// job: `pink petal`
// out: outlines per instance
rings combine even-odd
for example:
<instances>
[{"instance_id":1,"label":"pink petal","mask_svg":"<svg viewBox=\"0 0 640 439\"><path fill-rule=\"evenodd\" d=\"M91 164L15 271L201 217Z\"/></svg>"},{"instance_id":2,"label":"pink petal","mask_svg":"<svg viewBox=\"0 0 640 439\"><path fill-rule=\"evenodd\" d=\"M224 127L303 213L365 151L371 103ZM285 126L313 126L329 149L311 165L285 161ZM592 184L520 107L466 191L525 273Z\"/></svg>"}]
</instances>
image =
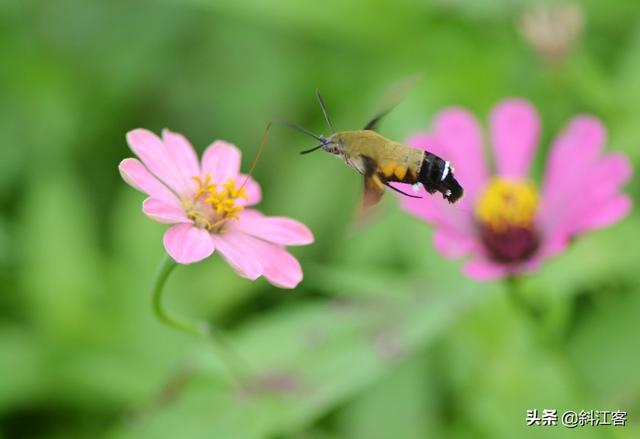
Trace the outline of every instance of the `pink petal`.
<instances>
[{"instance_id":1,"label":"pink petal","mask_svg":"<svg viewBox=\"0 0 640 439\"><path fill-rule=\"evenodd\" d=\"M240 276L254 280L264 273L259 258L256 254L253 246L255 239L238 232L231 231L224 234L218 235L217 234L211 235L213 239L215 246L225 259Z\"/></svg>"},{"instance_id":2,"label":"pink petal","mask_svg":"<svg viewBox=\"0 0 640 439\"><path fill-rule=\"evenodd\" d=\"M119 166L119 170L123 179L130 185L136 189L147 194L153 198L160 200L169 205L178 208L181 206L179 201L175 194L153 176L149 172L137 159L127 158L120 162Z\"/></svg>"},{"instance_id":3,"label":"pink petal","mask_svg":"<svg viewBox=\"0 0 640 439\"><path fill-rule=\"evenodd\" d=\"M247 196L247 200L240 198L236 199L237 204L243 206L251 206L257 204L261 201L261 189L259 184L250 176L249 179L244 186ZM239 174L236 181L237 185L241 185L245 183L247 176L246 174Z\"/></svg>"},{"instance_id":4,"label":"pink petal","mask_svg":"<svg viewBox=\"0 0 640 439\"><path fill-rule=\"evenodd\" d=\"M261 263L264 275L272 285L282 288L294 288L299 284L303 277L302 269L297 259L281 247L262 241L256 239L253 243L253 248Z\"/></svg>"},{"instance_id":5,"label":"pink petal","mask_svg":"<svg viewBox=\"0 0 640 439\"><path fill-rule=\"evenodd\" d=\"M439 201L437 196L429 194L425 195L421 193L422 199L400 196L401 207L410 214L427 222L435 224L441 224L448 221L450 216L447 210L447 206Z\"/></svg>"},{"instance_id":6,"label":"pink petal","mask_svg":"<svg viewBox=\"0 0 640 439\"><path fill-rule=\"evenodd\" d=\"M433 141L432 137L425 133L418 133L409 137L406 142L410 146L428 151L434 152L433 149L433 145L434 141Z\"/></svg>"},{"instance_id":7,"label":"pink petal","mask_svg":"<svg viewBox=\"0 0 640 439\"><path fill-rule=\"evenodd\" d=\"M304 245L312 243L314 239L312 234L308 228L303 224L295 220L283 217L275 217L241 216L240 220L234 223L233 229L275 244L284 245Z\"/></svg>"},{"instance_id":8,"label":"pink petal","mask_svg":"<svg viewBox=\"0 0 640 439\"><path fill-rule=\"evenodd\" d=\"M437 228L445 230L459 237L464 241L468 242L475 240L475 231L472 207L469 201L464 199L454 205L450 204L437 194L429 194L422 190L419 195L423 197L419 199L402 196L400 196L401 208L416 217L436 226Z\"/></svg>"},{"instance_id":9,"label":"pink petal","mask_svg":"<svg viewBox=\"0 0 640 439\"><path fill-rule=\"evenodd\" d=\"M582 217L574 226L572 231L577 234L592 230L609 226L616 223L623 218L630 212L632 205L631 199L627 196L623 195L619 195L611 198L605 202L594 204L590 209L583 213Z\"/></svg>"},{"instance_id":10,"label":"pink petal","mask_svg":"<svg viewBox=\"0 0 640 439\"><path fill-rule=\"evenodd\" d=\"M476 238L467 234L459 234L454 230L442 228L438 228L435 232L433 238L434 245L437 250L446 257L451 258L458 258L467 254L479 250L480 245Z\"/></svg>"},{"instance_id":11,"label":"pink petal","mask_svg":"<svg viewBox=\"0 0 640 439\"><path fill-rule=\"evenodd\" d=\"M152 198L147 198L143 203L143 207L142 209L145 214L151 218L161 223L167 224L184 223L191 223L191 221L185 214L182 209L168 204L160 200Z\"/></svg>"},{"instance_id":12,"label":"pink petal","mask_svg":"<svg viewBox=\"0 0 640 439\"><path fill-rule=\"evenodd\" d=\"M473 207L467 202L463 203L462 200L453 205L446 201L438 194L429 194L422 190L419 194L422 198L413 198L402 196L401 201L403 208L417 217L423 219L428 222L448 228L455 229L462 234L475 234Z\"/></svg>"},{"instance_id":13,"label":"pink petal","mask_svg":"<svg viewBox=\"0 0 640 439\"><path fill-rule=\"evenodd\" d=\"M240 169L241 155L240 150L235 146L222 140L217 140L205 150L202 161L201 175L202 179L209 175L214 183L223 183L229 178L237 178Z\"/></svg>"},{"instance_id":14,"label":"pink petal","mask_svg":"<svg viewBox=\"0 0 640 439\"><path fill-rule=\"evenodd\" d=\"M563 229L559 232L571 235L577 232L576 225L591 207L600 205L615 195L620 185L630 178L631 167L628 161L622 154L612 154L599 158L606 136L605 129L597 119L587 116L581 116L573 119L564 133L555 141L547 167L544 184L543 195L544 202L540 215L541 224L548 234L557 233L552 229Z\"/></svg>"},{"instance_id":15,"label":"pink petal","mask_svg":"<svg viewBox=\"0 0 640 439\"><path fill-rule=\"evenodd\" d=\"M462 201L467 205L472 205L478 193L484 186L488 178L488 172L484 156L482 141L482 133L479 125L475 118L467 111L461 108L452 108L442 112L436 117L432 133L434 142L432 152L438 154L442 159L450 161L451 166L455 168L454 174L465 190L465 195Z\"/></svg>"},{"instance_id":16,"label":"pink petal","mask_svg":"<svg viewBox=\"0 0 640 439\"><path fill-rule=\"evenodd\" d=\"M540 270L543 260L546 258L538 253L538 254L534 256L530 259L522 263L518 268L516 274L532 274Z\"/></svg>"},{"instance_id":17,"label":"pink petal","mask_svg":"<svg viewBox=\"0 0 640 439\"><path fill-rule=\"evenodd\" d=\"M197 184L193 177L200 176L200 169L197 155L193 147L187 139L181 134L172 132L168 129L164 129L162 135L164 143L170 154L181 176L181 184L185 187L190 187L193 191L197 190Z\"/></svg>"},{"instance_id":18,"label":"pink petal","mask_svg":"<svg viewBox=\"0 0 640 439\"><path fill-rule=\"evenodd\" d=\"M161 140L153 133L144 129L136 129L127 133L127 140L133 152L139 157L150 172L175 192L180 194L189 189L184 186L178 165L174 161L172 156Z\"/></svg>"},{"instance_id":19,"label":"pink petal","mask_svg":"<svg viewBox=\"0 0 640 439\"><path fill-rule=\"evenodd\" d=\"M163 240L165 248L171 257L177 262L183 264L188 264L200 261L208 257L214 252L215 248L211 235L207 230L198 228L189 223L175 224L165 232Z\"/></svg>"},{"instance_id":20,"label":"pink petal","mask_svg":"<svg viewBox=\"0 0 640 439\"><path fill-rule=\"evenodd\" d=\"M581 187L584 178L591 171L591 167L596 161L606 140L606 132L604 127L598 119L588 116L579 116L571 120L566 130L554 141L547 164L543 187L543 197L551 209L561 208Z\"/></svg>"},{"instance_id":21,"label":"pink petal","mask_svg":"<svg viewBox=\"0 0 640 439\"><path fill-rule=\"evenodd\" d=\"M538 253L538 257L545 258L557 255L565 251L570 243L570 237L562 229L555 229L549 231L544 234L542 243Z\"/></svg>"},{"instance_id":22,"label":"pink petal","mask_svg":"<svg viewBox=\"0 0 640 439\"><path fill-rule=\"evenodd\" d=\"M581 183L576 188L576 192L572 196L567 193L567 200L563 203L562 208L544 212L547 227L562 227L571 233L583 219L596 209L606 204L615 197L621 185L631 177L631 166L628 160L622 154L610 154L594 165L589 166L590 170L582 174L582 180L574 183Z\"/></svg>"},{"instance_id":23,"label":"pink petal","mask_svg":"<svg viewBox=\"0 0 640 439\"><path fill-rule=\"evenodd\" d=\"M618 190L620 186L629 180L632 174L632 168L628 159L622 154L614 154L605 155L594 167L592 171L588 174L589 179L587 184L589 188L597 188L604 193L609 193Z\"/></svg>"},{"instance_id":24,"label":"pink petal","mask_svg":"<svg viewBox=\"0 0 640 439\"><path fill-rule=\"evenodd\" d=\"M265 215L261 213L261 212L255 209L246 209L240 212L241 219L242 218L247 218L252 217L250 218L259 217L265 217Z\"/></svg>"},{"instance_id":25,"label":"pink petal","mask_svg":"<svg viewBox=\"0 0 640 439\"><path fill-rule=\"evenodd\" d=\"M509 274L509 272L506 266L495 263L485 259L473 259L464 264L464 272L470 277L476 280L484 281L497 279L505 277Z\"/></svg>"},{"instance_id":26,"label":"pink petal","mask_svg":"<svg viewBox=\"0 0 640 439\"><path fill-rule=\"evenodd\" d=\"M531 161L538 142L540 124L538 115L532 105L526 101L518 99L511 99L500 102L493 110L490 118L491 136L494 150L498 173L505 177L519 179L527 177Z\"/></svg>"}]
</instances>

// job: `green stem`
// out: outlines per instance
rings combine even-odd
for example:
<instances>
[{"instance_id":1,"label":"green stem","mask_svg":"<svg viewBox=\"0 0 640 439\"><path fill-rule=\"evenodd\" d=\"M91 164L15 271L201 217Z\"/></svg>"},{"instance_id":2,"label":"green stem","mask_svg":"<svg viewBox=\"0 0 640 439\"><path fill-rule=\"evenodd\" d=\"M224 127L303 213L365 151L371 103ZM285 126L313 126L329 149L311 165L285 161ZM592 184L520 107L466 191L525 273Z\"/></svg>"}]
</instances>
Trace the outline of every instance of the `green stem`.
<instances>
[{"instance_id":1,"label":"green stem","mask_svg":"<svg viewBox=\"0 0 640 439\"><path fill-rule=\"evenodd\" d=\"M515 307L522 313L526 315L528 325L532 330L535 335L537 343L542 349L546 350L547 354L557 362L571 382L575 393L583 397L587 392L590 387L591 387L582 374L576 369L575 365L569 357L566 348L563 343L563 337L554 331L550 330L549 326L545 320L545 310L538 305L527 298L523 291L521 278L515 277L506 278L506 284L510 298Z\"/></svg>"},{"instance_id":2,"label":"green stem","mask_svg":"<svg viewBox=\"0 0 640 439\"><path fill-rule=\"evenodd\" d=\"M515 307L525 312L530 319L539 325L541 321L542 314L539 308L530 302L523 291L521 278L515 276L506 278L506 282L508 289L509 296Z\"/></svg>"},{"instance_id":3,"label":"green stem","mask_svg":"<svg viewBox=\"0 0 640 439\"><path fill-rule=\"evenodd\" d=\"M537 342L548 347L555 342L553 339L553 334L549 333L547 322L545 320L545 310L541 308L540 304L532 302L523 289L522 279L516 276L506 278L506 285L508 290L508 294L513 306L520 314L524 316L530 326L533 330L536 336Z\"/></svg>"},{"instance_id":4,"label":"green stem","mask_svg":"<svg viewBox=\"0 0 640 439\"><path fill-rule=\"evenodd\" d=\"M213 331L210 325L206 322L194 322L176 316L166 310L163 305L162 296L166 282L173 271L178 264L172 258L167 255L161 264L154 280L152 290L152 309L157 318L163 323L172 328L189 334L198 337L206 337L209 341L213 343L228 371L239 384L243 383L247 368L246 368L238 355L231 347L223 335L218 331Z\"/></svg>"},{"instance_id":5,"label":"green stem","mask_svg":"<svg viewBox=\"0 0 640 439\"><path fill-rule=\"evenodd\" d=\"M162 299L162 295L166 281L177 265L172 258L167 255L159 268L154 281L152 291L152 305L153 311L157 318L166 325L183 332L196 336L205 336L209 331L206 323L197 323L188 321L175 316L168 312L163 306Z\"/></svg>"}]
</instances>

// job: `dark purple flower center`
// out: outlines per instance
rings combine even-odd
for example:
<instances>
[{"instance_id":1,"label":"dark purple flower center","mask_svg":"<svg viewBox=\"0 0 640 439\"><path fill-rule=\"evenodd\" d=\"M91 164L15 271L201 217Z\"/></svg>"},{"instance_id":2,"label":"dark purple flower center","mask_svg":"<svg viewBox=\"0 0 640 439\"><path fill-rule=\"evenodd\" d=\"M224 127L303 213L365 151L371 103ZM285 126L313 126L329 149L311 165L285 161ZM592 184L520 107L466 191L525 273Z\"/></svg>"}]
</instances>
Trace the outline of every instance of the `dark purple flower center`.
<instances>
[{"instance_id":1,"label":"dark purple flower center","mask_svg":"<svg viewBox=\"0 0 640 439\"><path fill-rule=\"evenodd\" d=\"M534 221L538 206L538 195L534 186L530 182L501 178L493 178L478 199L475 208L476 219L480 236L488 256L494 261L505 264L513 264L525 261L532 257L539 247L540 237Z\"/></svg>"},{"instance_id":2,"label":"dark purple flower center","mask_svg":"<svg viewBox=\"0 0 640 439\"><path fill-rule=\"evenodd\" d=\"M481 238L489 257L497 262L505 264L510 264L522 262L531 258L539 247L539 236L535 228L514 226L498 231L484 225L480 225L480 230Z\"/></svg>"}]
</instances>

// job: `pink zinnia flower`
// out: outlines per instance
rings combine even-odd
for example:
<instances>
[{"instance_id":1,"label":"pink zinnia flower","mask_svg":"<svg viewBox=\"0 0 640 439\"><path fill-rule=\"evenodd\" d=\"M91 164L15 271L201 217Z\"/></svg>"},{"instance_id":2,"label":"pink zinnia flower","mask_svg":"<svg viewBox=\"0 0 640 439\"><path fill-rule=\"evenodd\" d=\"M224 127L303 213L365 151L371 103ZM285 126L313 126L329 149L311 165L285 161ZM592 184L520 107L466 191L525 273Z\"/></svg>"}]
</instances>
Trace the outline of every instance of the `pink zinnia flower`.
<instances>
[{"instance_id":1,"label":"pink zinnia flower","mask_svg":"<svg viewBox=\"0 0 640 439\"><path fill-rule=\"evenodd\" d=\"M427 197L420 199L402 198L403 208L415 216L435 225L434 244L438 251L450 258L469 256L463 270L474 279L491 279L511 276L536 270L544 259L563 251L573 237L615 223L627 214L631 207L631 199L619 193L620 187L631 175L630 164L622 154L603 154L602 150L606 140L605 128L599 120L590 116L578 116L572 119L564 131L554 141L547 164L543 183L539 191L529 179L528 173L539 138L539 118L534 108L527 101L512 99L503 101L496 106L490 115L490 136L495 159L495 174L489 171L483 151L483 135L479 124L470 113L460 108L447 109L437 116L431 133L415 135L407 141L412 146L427 149L451 161L465 191L465 196L458 205L451 206L437 197Z\"/></svg>"},{"instance_id":2,"label":"pink zinnia flower","mask_svg":"<svg viewBox=\"0 0 640 439\"><path fill-rule=\"evenodd\" d=\"M297 221L282 217L268 217L249 207L261 201L261 188L252 178L240 173L241 154L238 148L223 141L216 141L207 148L200 164L192 146L186 138L179 134L164 129L161 139L148 130L136 129L126 135L131 150L141 159L127 158L118 165L123 179L133 187L149 196L143 203L142 210L149 217L161 223L173 224L164 234L164 247L169 254L177 263L188 264L205 259L217 249L239 275L253 280L263 275L274 285L285 288L294 288L302 280L302 271L299 262L283 247L287 245L304 245L313 242L313 236L306 226Z\"/></svg>"}]
</instances>

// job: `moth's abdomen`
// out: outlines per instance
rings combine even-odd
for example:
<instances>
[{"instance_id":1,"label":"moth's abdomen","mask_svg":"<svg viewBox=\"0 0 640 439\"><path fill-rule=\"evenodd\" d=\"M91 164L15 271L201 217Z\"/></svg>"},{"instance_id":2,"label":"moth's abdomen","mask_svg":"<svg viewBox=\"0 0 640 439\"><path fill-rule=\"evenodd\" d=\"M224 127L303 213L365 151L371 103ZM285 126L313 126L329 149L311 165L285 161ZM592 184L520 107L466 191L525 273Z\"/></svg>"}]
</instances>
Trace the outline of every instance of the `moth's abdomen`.
<instances>
[{"instance_id":1,"label":"moth's abdomen","mask_svg":"<svg viewBox=\"0 0 640 439\"><path fill-rule=\"evenodd\" d=\"M417 182L418 172L424 159L424 151L417 150L394 142L389 142L388 147L380 152L377 161L379 165L379 170L386 181L413 184Z\"/></svg>"},{"instance_id":2,"label":"moth's abdomen","mask_svg":"<svg viewBox=\"0 0 640 439\"><path fill-rule=\"evenodd\" d=\"M417 179L429 193L440 192L450 203L454 203L462 197L464 191L462 187L455 178L453 169L448 161L446 161L432 153L426 152Z\"/></svg>"},{"instance_id":3,"label":"moth's abdomen","mask_svg":"<svg viewBox=\"0 0 640 439\"><path fill-rule=\"evenodd\" d=\"M386 181L400 182L405 183L412 184L417 182L417 176L416 167L404 162L389 161L380 165L380 170Z\"/></svg>"}]
</instances>

